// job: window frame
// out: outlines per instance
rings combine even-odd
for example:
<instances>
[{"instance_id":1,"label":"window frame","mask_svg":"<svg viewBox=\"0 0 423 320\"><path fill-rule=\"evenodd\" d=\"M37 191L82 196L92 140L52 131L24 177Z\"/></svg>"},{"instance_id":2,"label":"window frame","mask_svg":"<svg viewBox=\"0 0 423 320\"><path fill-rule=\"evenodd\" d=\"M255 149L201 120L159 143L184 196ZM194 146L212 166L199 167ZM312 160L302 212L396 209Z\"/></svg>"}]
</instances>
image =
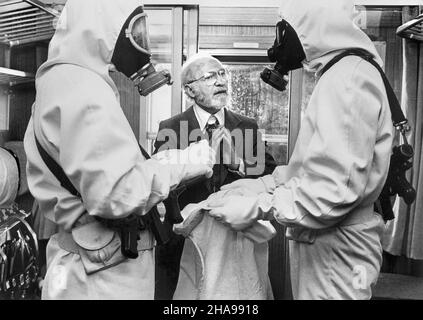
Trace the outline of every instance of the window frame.
<instances>
[{"instance_id":1,"label":"window frame","mask_svg":"<svg viewBox=\"0 0 423 320\"><path fill-rule=\"evenodd\" d=\"M174 116L182 112L183 104L183 93L181 89L181 80L180 76L184 59L186 59L185 54L190 55L196 51L198 46L199 9L198 5L175 5L163 4L165 5L155 4L150 5L146 4L144 6L148 14L148 10L166 10L171 11L172 19L171 23L172 27L172 57L171 61L173 80L171 92L171 116ZM144 97L140 96L140 128L139 143L144 146L153 153L153 145L157 132L150 131L151 125L151 113L149 101L149 97ZM184 44L187 44L186 52L184 52Z\"/></svg>"}]
</instances>

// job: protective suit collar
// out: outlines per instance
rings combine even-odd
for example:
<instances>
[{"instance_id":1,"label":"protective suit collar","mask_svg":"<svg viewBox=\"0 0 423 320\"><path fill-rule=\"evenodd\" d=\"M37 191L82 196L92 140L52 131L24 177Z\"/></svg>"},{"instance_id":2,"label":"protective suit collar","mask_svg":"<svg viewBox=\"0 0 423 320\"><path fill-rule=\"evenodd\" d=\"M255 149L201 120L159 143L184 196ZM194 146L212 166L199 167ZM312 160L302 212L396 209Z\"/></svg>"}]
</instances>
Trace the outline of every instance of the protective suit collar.
<instances>
[{"instance_id":1,"label":"protective suit collar","mask_svg":"<svg viewBox=\"0 0 423 320\"><path fill-rule=\"evenodd\" d=\"M132 12L141 5L140 0L91 0L87 1L75 0L68 0L63 10L58 22L55 33L49 46L48 59L40 68L37 73L37 79L54 66L60 64L73 64L92 71L104 79L112 88L118 97L118 91L113 81L109 75L109 70L111 66L111 60L118 37L123 25Z\"/></svg>"},{"instance_id":2,"label":"protective suit collar","mask_svg":"<svg viewBox=\"0 0 423 320\"><path fill-rule=\"evenodd\" d=\"M350 48L359 48L364 49L374 55L376 61L381 65L383 64L382 60L377 52L375 47L366 34L354 23L355 14L354 3L350 0L321 0L317 1L297 0L284 0L281 10L284 19L293 26L298 35L306 55L306 60L302 63L306 69L319 73L319 72L330 60L343 51Z\"/></svg>"}]
</instances>

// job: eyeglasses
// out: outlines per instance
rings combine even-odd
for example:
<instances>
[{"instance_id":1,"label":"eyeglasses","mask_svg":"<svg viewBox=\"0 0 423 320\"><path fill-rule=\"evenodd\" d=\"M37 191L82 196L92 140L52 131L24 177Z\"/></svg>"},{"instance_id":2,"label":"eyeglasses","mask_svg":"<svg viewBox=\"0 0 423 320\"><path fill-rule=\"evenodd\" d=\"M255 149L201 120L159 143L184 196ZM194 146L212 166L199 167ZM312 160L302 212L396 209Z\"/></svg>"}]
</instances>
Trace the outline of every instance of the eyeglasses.
<instances>
[{"instance_id":1,"label":"eyeglasses","mask_svg":"<svg viewBox=\"0 0 423 320\"><path fill-rule=\"evenodd\" d=\"M186 84L190 84L195 82L198 81L204 81L208 86L215 84L218 78L219 75L222 79L227 80L228 76L228 73L226 69L221 69L217 71L218 72L214 71L205 73L204 75L197 79L192 80L186 83Z\"/></svg>"}]
</instances>

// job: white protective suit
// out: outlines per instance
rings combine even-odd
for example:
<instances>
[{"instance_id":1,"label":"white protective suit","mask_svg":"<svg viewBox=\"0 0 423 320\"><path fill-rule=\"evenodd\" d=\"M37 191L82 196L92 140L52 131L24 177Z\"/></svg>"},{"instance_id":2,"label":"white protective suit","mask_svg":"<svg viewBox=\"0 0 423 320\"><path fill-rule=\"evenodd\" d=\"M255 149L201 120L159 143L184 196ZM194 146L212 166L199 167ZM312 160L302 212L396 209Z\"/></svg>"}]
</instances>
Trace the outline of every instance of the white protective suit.
<instances>
[{"instance_id":1,"label":"white protective suit","mask_svg":"<svg viewBox=\"0 0 423 320\"><path fill-rule=\"evenodd\" d=\"M233 213L236 203L242 201L243 207L237 215L251 218L253 212L263 218L274 219L288 227L287 236L290 240L290 264L293 295L295 299L367 299L371 297L371 288L378 278L382 260L381 234L383 230L383 218L374 212L374 204L383 187L387 176L394 132L386 91L378 70L368 62L356 56L351 56L343 59L328 70L319 80L313 92L303 118L297 142L288 166L277 167L273 174L262 178L269 193L261 193L258 199L230 199L224 207L215 209L214 214L233 226L237 216ZM349 0L284 0L282 8L283 18L296 30L306 55L305 67L319 73L328 62L348 48L362 48L372 53L378 63L382 62L372 42L353 22L353 3ZM253 203L252 210L244 207Z\"/></svg>"},{"instance_id":2,"label":"white protective suit","mask_svg":"<svg viewBox=\"0 0 423 320\"><path fill-rule=\"evenodd\" d=\"M116 233L93 221L92 217L97 216L108 219L123 218L132 213L145 214L153 206L168 197L169 190L181 181L182 175L174 165L162 165L156 160L145 160L140 151L138 143L120 106L118 90L109 75L114 48L122 27L129 16L141 4L139 0L68 0L58 23L58 27L50 44L48 60L38 71L36 77L36 98L31 119L25 135L25 147L28 157L27 170L30 190L39 203L40 211L59 226L62 232L51 237L47 250L47 271L42 294L42 299L154 299L154 263L153 252L154 240L149 231L142 232L138 243L139 257L134 260L125 260L120 252L120 239ZM84 205L61 186L42 160L35 144L34 131L44 149L59 163L81 195ZM183 169L190 171L192 167Z\"/></svg>"},{"instance_id":3,"label":"white protective suit","mask_svg":"<svg viewBox=\"0 0 423 320\"><path fill-rule=\"evenodd\" d=\"M326 72L318 81L306 110L293 154L288 166L277 168L272 176L277 187L273 194L274 217L281 223L291 227L287 230L290 238L290 261L293 296L298 299L366 299L371 297L371 286L376 282L382 261L381 233L383 229L383 220L372 208L381 191L387 176L394 132L385 87L377 69L361 58L352 56L343 59ZM380 58L369 38L353 23L353 3L349 0L322 0L316 1L292 0L283 2L282 15L295 29L306 53L307 67L318 72L333 58L347 48L362 48L373 54L378 62L382 63Z\"/></svg>"}]
</instances>

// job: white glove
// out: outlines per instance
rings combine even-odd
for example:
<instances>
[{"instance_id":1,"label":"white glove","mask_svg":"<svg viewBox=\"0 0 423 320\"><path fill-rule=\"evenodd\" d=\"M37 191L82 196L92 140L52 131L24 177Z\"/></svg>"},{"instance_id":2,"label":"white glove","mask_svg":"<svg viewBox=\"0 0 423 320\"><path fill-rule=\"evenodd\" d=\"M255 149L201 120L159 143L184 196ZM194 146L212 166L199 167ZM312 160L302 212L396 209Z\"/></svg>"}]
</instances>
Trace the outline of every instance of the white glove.
<instances>
[{"instance_id":1,"label":"white glove","mask_svg":"<svg viewBox=\"0 0 423 320\"><path fill-rule=\"evenodd\" d=\"M241 179L237 180L230 184L222 186L220 190L232 190L239 189L239 193L241 194L241 190L248 190L250 194L251 192L257 195L261 193L273 193L275 187L274 186L273 178L270 176L266 176L261 178L255 179Z\"/></svg>"},{"instance_id":2,"label":"white glove","mask_svg":"<svg viewBox=\"0 0 423 320\"><path fill-rule=\"evenodd\" d=\"M224 224L228 225L236 231L241 231L248 228L259 219L264 219L270 216L272 207L271 203L272 195L267 193L263 193L255 197L250 196L248 197L244 196L232 195L219 199L211 198L208 204L207 210L210 210L208 214Z\"/></svg>"},{"instance_id":3,"label":"white glove","mask_svg":"<svg viewBox=\"0 0 423 320\"><path fill-rule=\"evenodd\" d=\"M181 182L189 180L199 176L205 176L209 179L213 174L213 167L216 161L216 153L208 144L207 140L201 140L200 142L194 143L185 149L181 150L174 149L162 151L153 156L152 158L158 161L163 165L170 167L171 175L171 190L178 186Z\"/></svg>"}]
</instances>

